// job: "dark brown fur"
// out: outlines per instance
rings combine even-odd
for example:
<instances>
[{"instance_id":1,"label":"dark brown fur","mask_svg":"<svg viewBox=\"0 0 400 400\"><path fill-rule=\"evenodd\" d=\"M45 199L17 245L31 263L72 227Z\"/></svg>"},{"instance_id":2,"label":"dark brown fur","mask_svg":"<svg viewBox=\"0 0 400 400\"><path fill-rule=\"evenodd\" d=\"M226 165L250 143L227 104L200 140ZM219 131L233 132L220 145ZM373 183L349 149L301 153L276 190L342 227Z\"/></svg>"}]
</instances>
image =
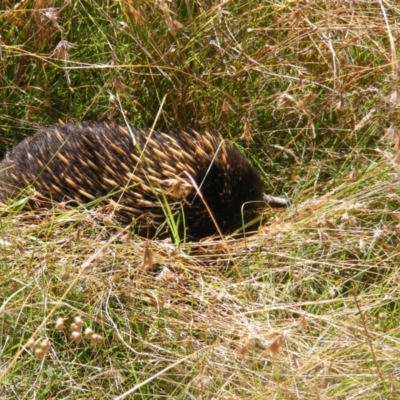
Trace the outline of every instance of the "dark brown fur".
<instances>
[{"instance_id":1,"label":"dark brown fur","mask_svg":"<svg viewBox=\"0 0 400 400\"><path fill-rule=\"evenodd\" d=\"M70 201L74 204L85 204L106 196L115 207L115 214L120 222L129 223L134 219L136 228L140 235L153 237L157 233L160 238L168 231L164 209L167 203L173 213L183 211L180 218L181 234L185 225L188 238L197 239L216 233L216 227L203 203L204 198L223 234L230 233L241 225L242 205L246 211L254 208L254 204L244 204L250 202L268 202L274 206L288 205L285 200L264 195L260 175L229 142L223 142L207 133L200 134L194 131L172 133L152 132L113 124L85 122L78 125L71 124L43 129L11 150L0 164L0 201L4 203L21 195L26 187L32 186L37 193L29 203L32 208L49 207L51 203L47 199L57 202ZM191 178L200 189L203 200L193 186ZM134 146L132 136L137 140Z\"/></svg>"}]
</instances>

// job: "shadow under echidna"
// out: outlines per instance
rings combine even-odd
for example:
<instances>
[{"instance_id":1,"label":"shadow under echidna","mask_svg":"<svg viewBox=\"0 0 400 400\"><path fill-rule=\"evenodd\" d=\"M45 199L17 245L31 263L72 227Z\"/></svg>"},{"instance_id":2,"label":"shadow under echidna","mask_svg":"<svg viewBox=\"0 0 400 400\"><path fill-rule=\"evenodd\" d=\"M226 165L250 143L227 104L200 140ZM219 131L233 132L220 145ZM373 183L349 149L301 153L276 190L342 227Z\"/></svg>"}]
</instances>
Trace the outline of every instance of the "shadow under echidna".
<instances>
[{"instance_id":1,"label":"shadow under echidna","mask_svg":"<svg viewBox=\"0 0 400 400\"><path fill-rule=\"evenodd\" d=\"M290 202L286 199L265 195L260 174L240 153L233 145L205 132L201 134L193 130L187 132L165 133L105 123L85 122L79 124L70 124L43 129L22 142L9 152L0 164L0 202L6 203L22 195L27 187L34 187L34 194L28 203L31 208L49 207L52 202L69 202L74 205L88 203L102 198L111 203L117 220L124 224L133 222L137 233L146 237L164 237L170 235L167 216L174 216L174 220L179 222L179 231L182 238L184 233L189 240L197 240L217 233L216 223L223 234L229 234L242 225L242 213L247 221L259 207L266 203L274 207L286 207Z\"/></svg>"}]
</instances>

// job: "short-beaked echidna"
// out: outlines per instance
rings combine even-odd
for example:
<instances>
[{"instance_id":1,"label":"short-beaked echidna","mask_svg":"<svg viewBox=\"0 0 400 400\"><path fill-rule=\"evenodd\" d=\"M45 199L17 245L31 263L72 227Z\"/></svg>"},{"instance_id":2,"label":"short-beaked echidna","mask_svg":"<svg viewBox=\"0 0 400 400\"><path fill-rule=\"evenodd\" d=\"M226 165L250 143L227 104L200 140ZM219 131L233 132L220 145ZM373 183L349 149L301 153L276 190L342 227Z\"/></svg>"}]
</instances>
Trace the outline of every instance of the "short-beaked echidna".
<instances>
[{"instance_id":1,"label":"short-beaked echidna","mask_svg":"<svg viewBox=\"0 0 400 400\"><path fill-rule=\"evenodd\" d=\"M288 200L265 195L259 171L252 167L232 144L206 132L200 133L193 130L185 132L165 133L106 123L84 122L79 124L69 124L47 128L26 139L9 152L0 164L0 202L6 203L22 194L25 188L30 187L34 189L29 205L34 208L49 207L52 202L69 202L73 204L85 204L104 197L111 203L117 220L126 223L134 221L137 232L142 235L163 237L168 232L167 215L172 215L179 223L181 235L186 229L187 238L193 240L217 233L215 221L223 234L231 233L243 223L242 215L267 203L274 207L287 206ZM210 216L212 212L215 222Z\"/></svg>"}]
</instances>

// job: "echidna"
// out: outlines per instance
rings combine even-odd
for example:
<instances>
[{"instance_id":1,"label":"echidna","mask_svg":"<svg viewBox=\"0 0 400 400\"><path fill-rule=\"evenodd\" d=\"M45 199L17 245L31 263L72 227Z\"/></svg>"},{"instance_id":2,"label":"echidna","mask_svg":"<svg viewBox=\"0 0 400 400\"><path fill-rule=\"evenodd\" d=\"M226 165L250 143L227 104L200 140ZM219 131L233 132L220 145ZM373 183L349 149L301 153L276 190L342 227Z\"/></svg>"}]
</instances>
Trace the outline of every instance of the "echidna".
<instances>
[{"instance_id":1,"label":"echidna","mask_svg":"<svg viewBox=\"0 0 400 400\"><path fill-rule=\"evenodd\" d=\"M80 124L68 124L44 129L22 142L6 155L5 159L0 163L0 202L4 203L24 193L26 187L34 188L34 195L29 202L30 208L50 207L51 202L68 202L74 204L86 204L104 197L103 201L108 201L118 220L125 224L134 221L138 234L150 237L163 237L168 230L167 216L173 216L179 223L179 233L187 233L187 238L195 240L217 233L215 221L221 232L226 235L242 225L242 215L247 215L266 202L275 207L283 207L288 205L287 199L264 195L260 173L248 163L234 146L206 132L201 134L193 130L186 132L167 133L105 123L84 122Z\"/></svg>"}]
</instances>

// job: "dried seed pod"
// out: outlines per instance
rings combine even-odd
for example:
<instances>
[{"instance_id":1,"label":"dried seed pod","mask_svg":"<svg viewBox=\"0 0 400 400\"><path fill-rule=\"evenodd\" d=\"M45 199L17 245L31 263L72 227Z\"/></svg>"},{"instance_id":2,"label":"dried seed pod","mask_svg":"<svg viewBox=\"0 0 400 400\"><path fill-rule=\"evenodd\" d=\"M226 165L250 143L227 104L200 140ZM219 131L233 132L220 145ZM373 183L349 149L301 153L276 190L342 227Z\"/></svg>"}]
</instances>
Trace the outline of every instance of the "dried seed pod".
<instances>
[{"instance_id":1,"label":"dried seed pod","mask_svg":"<svg viewBox=\"0 0 400 400\"><path fill-rule=\"evenodd\" d=\"M35 351L35 354L36 358L41 359L43 359L47 353L47 351L46 351L41 348L37 348Z\"/></svg>"},{"instance_id":2,"label":"dried seed pod","mask_svg":"<svg viewBox=\"0 0 400 400\"><path fill-rule=\"evenodd\" d=\"M41 341L40 347L41 349L47 352L49 350L50 346L50 341L47 339L45 339Z\"/></svg>"},{"instance_id":3,"label":"dried seed pod","mask_svg":"<svg viewBox=\"0 0 400 400\"><path fill-rule=\"evenodd\" d=\"M102 342L103 341L103 337L100 335L95 333L93 334L91 339L93 343L97 344Z\"/></svg>"},{"instance_id":4,"label":"dried seed pod","mask_svg":"<svg viewBox=\"0 0 400 400\"><path fill-rule=\"evenodd\" d=\"M28 339L28 340L25 345L25 348L30 349L34 347L35 345L35 340L32 338Z\"/></svg>"},{"instance_id":5,"label":"dried seed pod","mask_svg":"<svg viewBox=\"0 0 400 400\"><path fill-rule=\"evenodd\" d=\"M58 318L56 322L56 330L61 331L63 331L65 328L64 323L64 319L62 318Z\"/></svg>"},{"instance_id":6,"label":"dried seed pod","mask_svg":"<svg viewBox=\"0 0 400 400\"><path fill-rule=\"evenodd\" d=\"M74 319L74 322L77 329L75 330L81 330L83 325L83 321L81 317L80 316L76 316Z\"/></svg>"},{"instance_id":7,"label":"dried seed pod","mask_svg":"<svg viewBox=\"0 0 400 400\"><path fill-rule=\"evenodd\" d=\"M180 234L186 232L188 240L196 240L216 233L215 221L224 235L228 234L242 225L242 212L249 216L266 202L275 207L288 206L288 200L263 194L261 175L240 153L232 144L205 132L201 134L195 131L168 133L144 130L106 123L84 122L78 125L70 124L43 129L11 150L0 164L0 202L5 203L23 193L25 188L33 186L35 195L29 202L29 207L48 207L53 203L83 204L102 198L121 223L131 223L134 219L136 231L141 235L164 237L170 235L166 221L168 215L180 222Z\"/></svg>"},{"instance_id":8,"label":"dried seed pod","mask_svg":"<svg viewBox=\"0 0 400 400\"><path fill-rule=\"evenodd\" d=\"M76 342L78 343L82 341L83 337L82 339L82 335L81 333L77 331L73 331L71 334L71 339Z\"/></svg>"},{"instance_id":9,"label":"dried seed pod","mask_svg":"<svg viewBox=\"0 0 400 400\"><path fill-rule=\"evenodd\" d=\"M85 338L90 340L90 338L91 340L94 334L94 331L90 328L89 327L85 329L84 334Z\"/></svg>"}]
</instances>

